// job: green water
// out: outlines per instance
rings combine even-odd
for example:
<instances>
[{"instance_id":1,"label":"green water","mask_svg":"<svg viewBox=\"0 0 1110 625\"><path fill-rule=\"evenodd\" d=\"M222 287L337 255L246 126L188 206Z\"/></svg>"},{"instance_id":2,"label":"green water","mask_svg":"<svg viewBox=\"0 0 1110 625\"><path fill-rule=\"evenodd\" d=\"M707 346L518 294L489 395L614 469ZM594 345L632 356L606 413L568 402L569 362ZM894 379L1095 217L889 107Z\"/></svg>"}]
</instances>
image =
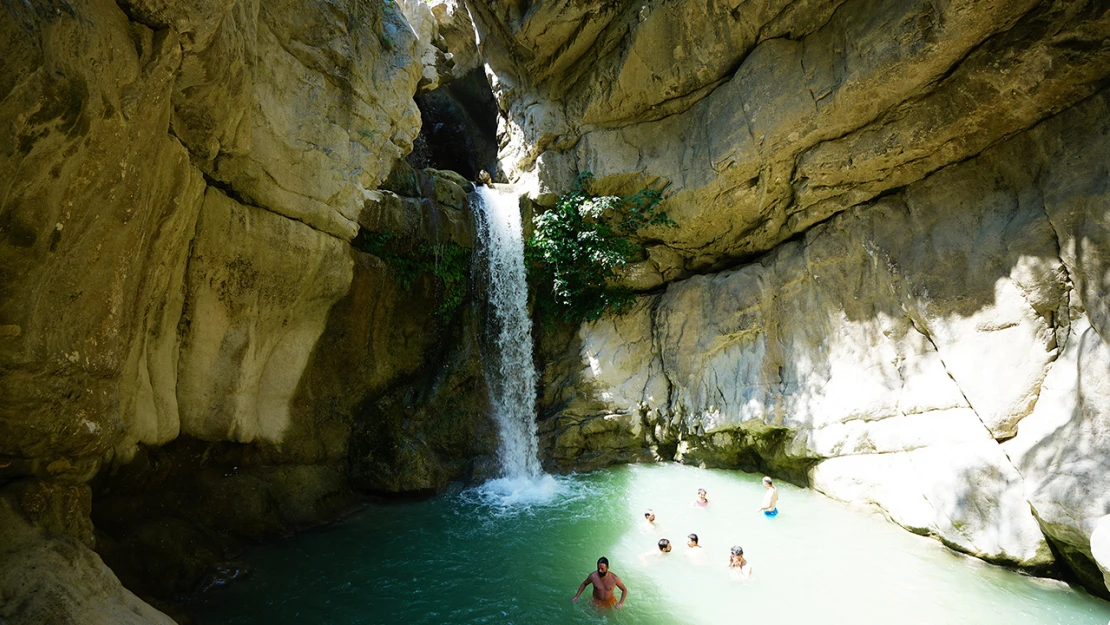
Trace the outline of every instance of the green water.
<instances>
[{"instance_id":1,"label":"green water","mask_svg":"<svg viewBox=\"0 0 1110 625\"><path fill-rule=\"evenodd\" d=\"M764 493L757 475L668 465L626 467L554 480L508 504L489 490L457 490L424 502L373 505L341 524L253 551L247 558L254 571L247 579L207 594L195 609L201 624L516 623L710 624L743 622L889 624L1106 624L1110 619L1110 604L1074 591L1058 582L1029 578L949 552L934 541L911 535L879 517L854 510L805 490L781 484L780 516L768 520L757 511ZM569 600L602 554L631 590L624 610L599 611L589 603L589 589L577 604ZM753 567L752 580L734 580L726 568L728 548L740 544ZM705 553L701 561L687 556L685 535L698 533ZM676 543L672 554L644 559L661 536ZM655 510L659 527L653 532L642 526L642 512L648 506ZM708 489L709 508L690 507L698 486Z\"/></svg>"}]
</instances>

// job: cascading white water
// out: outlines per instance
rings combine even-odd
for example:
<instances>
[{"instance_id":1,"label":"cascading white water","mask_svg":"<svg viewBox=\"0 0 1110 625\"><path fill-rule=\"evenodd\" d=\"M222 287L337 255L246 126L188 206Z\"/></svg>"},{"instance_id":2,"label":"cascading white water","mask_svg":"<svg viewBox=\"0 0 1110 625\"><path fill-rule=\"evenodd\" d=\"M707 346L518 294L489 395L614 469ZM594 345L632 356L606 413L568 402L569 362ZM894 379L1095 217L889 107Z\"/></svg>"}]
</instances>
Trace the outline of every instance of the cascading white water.
<instances>
[{"instance_id":1,"label":"cascading white water","mask_svg":"<svg viewBox=\"0 0 1110 625\"><path fill-rule=\"evenodd\" d=\"M501 442L500 457L504 478L537 478L542 474L537 457L537 442L535 420L535 399L536 375L532 359L532 326L527 307L528 298L523 255L524 247L518 197L500 192L485 186L479 186L476 193L478 200L476 208L479 241L488 266L488 326L493 336L493 348L485 368L494 418L499 425Z\"/></svg>"}]
</instances>

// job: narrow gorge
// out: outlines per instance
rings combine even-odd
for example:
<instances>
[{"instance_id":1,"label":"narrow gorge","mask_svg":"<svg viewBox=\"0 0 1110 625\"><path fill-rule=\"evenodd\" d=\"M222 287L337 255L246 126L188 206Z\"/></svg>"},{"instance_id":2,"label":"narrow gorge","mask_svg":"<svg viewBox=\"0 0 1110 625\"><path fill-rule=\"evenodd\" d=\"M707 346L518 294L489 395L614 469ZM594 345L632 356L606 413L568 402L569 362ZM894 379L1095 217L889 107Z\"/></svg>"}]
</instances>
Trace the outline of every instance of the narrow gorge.
<instances>
[{"instance_id":1,"label":"narrow gorge","mask_svg":"<svg viewBox=\"0 0 1110 625\"><path fill-rule=\"evenodd\" d=\"M561 317L540 301L545 284L530 280L533 343L507 339L534 363L538 458L525 452L524 473L568 474L650 463L757 472L882 515L900 527L992 564L1067 582L1104 601L1110 599L1110 4L1093 0L331 0L204 0L11 0L0 27L0 623L192 623L194 598L251 574L243 551L346 518L370 500L376 511L500 477L506 465L496 410L504 390L486 380L499 321L490 321L488 251L478 201L484 172L518 203L525 238L576 189L601 200L588 218L607 227L628 218L614 197L651 197L661 218L630 230L631 257L608 281L627 305L584 320ZM634 486L642 473L613 473Z\"/></svg>"}]
</instances>

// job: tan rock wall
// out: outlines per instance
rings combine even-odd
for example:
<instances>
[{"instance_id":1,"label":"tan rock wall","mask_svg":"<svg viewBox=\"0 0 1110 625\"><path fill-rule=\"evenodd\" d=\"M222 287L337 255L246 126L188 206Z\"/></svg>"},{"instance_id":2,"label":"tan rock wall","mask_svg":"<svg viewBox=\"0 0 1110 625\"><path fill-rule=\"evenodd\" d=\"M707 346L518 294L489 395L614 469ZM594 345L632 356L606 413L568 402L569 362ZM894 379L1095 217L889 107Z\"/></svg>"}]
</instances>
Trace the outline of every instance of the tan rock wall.
<instances>
[{"instance_id":1,"label":"tan rock wall","mask_svg":"<svg viewBox=\"0 0 1110 625\"><path fill-rule=\"evenodd\" d=\"M394 4L208 2L186 6L155 0L128 3L77 2L57 11L13 6L6 10L2 119L6 129L0 169L10 184L4 196L0 268L4 293L0 314L4 406L3 471L88 479L107 452L127 461L139 445L162 445L182 433L214 440L281 442L299 380L326 322L329 307L345 295L352 277L351 239L368 196L410 146L420 123L412 97L420 76L415 37Z\"/></svg>"},{"instance_id":2,"label":"tan rock wall","mask_svg":"<svg viewBox=\"0 0 1110 625\"><path fill-rule=\"evenodd\" d=\"M158 327L176 326L180 303L180 277L203 186L201 175L189 166L187 152L167 132L174 75L182 57L175 33L155 34L143 25L130 23L114 3L82 2L65 11L36 11L27 5L9 6L3 24L5 52L1 171L7 186L2 205L3 235L0 245L0 324L6 329L0 339L1 452L10 471L87 478L97 459L114 446L131 420L120 412L120 400L130 408L139 401L131 388L119 389L124 370L138 377L126 386L163 383L173 361L172 346L157 342ZM158 428L173 425L152 413L143 437L159 438Z\"/></svg>"},{"instance_id":3,"label":"tan rock wall","mask_svg":"<svg viewBox=\"0 0 1110 625\"><path fill-rule=\"evenodd\" d=\"M421 73L415 38L395 3L211 1L199 2L77 0L7 4L0 15L0 314L0 483L20 514L37 514L70 504L69 492L105 468L96 488L126 498L148 489L192 489L187 480L233 467L286 462L302 465L244 476L244 490L289 493L298 510L274 520L267 505L237 507L227 491L194 500L230 525L278 527L277 533L323 520L313 510L342 511L352 499L335 467L344 463L351 413L330 412L336 405L305 408L303 379L329 322L331 310L350 290L356 253L349 247L368 197L410 147L420 124L413 98ZM113 622L163 622L163 617L125 592L93 553L54 540L65 524L45 526L34 555L62 571L55 583L35 577L36 594L56 612L42 612L38 603L0 617L13 622L93 622L93 614ZM221 442L219 464L189 442L150 461L147 451L183 439ZM111 473L138 454L144 459L142 480ZM7 482L30 474L49 481L30 495ZM6 558L0 570L6 589L27 572ZM127 533L143 520L132 514L111 529ZM380 366L398 375L412 365ZM103 604L134 607L127 616ZM157 534L147 527L132 536Z\"/></svg>"},{"instance_id":4,"label":"tan rock wall","mask_svg":"<svg viewBox=\"0 0 1110 625\"><path fill-rule=\"evenodd\" d=\"M13 625L37 625L43 623L73 623L137 625L172 625L174 621L155 609L123 587L97 554L75 537L61 531L68 515L55 511L29 519L19 512L23 504L12 501L10 490L0 501L0 594L4 599L0 604L0 619ZM86 525L88 509L78 513ZM42 487L31 486L24 494L31 490ZM88 492L84 496L87 509Z\"/></svg>"},{"instance_id":5,"label":"tan rock wall","mask_svg":"<svg viewBox=\"0 0 1110 625\"><path fill-rule=\"evenodd\" d=\"M1043 532L1074 565L1086 557L1092 520L1105 515L1106 471L1096 442L1104 429L1101 353L1106 344L1106 160L1105 91L1110 13L1101 2L1000 2L837 2L533 3L469 2L502 111L502 168L541 194L562 192L579 171L593 171L597 193L629 194L647 186L663 190L665 211L680 227L649 230L644 260L626 268L625 285L652 291L628 317L587 325L545 372L544 404L554 417L543 425L553 464L566 468L602 466L610 461L676 457L686 462L773 469L842 498L877 502L902 524L986 557L1036 566L1050 560Z\"/></svg>"},{"instance_id":6,"label":"tan rock wall","mask_svg":"<svg viewBox=\"0 0 1110 625\"><path fill-rule=\"evenodd\" d=\"M202 439L281 444L290 425L290 409L303 371L324 328L330 307L346 293L352 277L352 250L343 241L263 209L238 204L212 188L207 192L194 240L187 279L187 307L183 314L177 390L183 432Z\"/></svg>"},{"instance_id":7,"label":"tan rock wall","mask_svg":"<svg viewBox=\"0 0 1110 625\"><path fill-rule=\"evenodd\" d=\"M630 193L648 184L664 188L664 209L681 227L648 233L683 256L686 270L703 270L729 259L762 252L838 212L966 158L1095 92L1110 69L1102 41L1110 31L1110 18L1098 2L936 3L912 1L882 4L853 0L845 2L743 3L712 2L613 4L539 2L524 15L514 14L511 3L470 4L495 76L495 89L504 112L502 165L512 177L538 182L541 192L566 190L577 171L593 171L600 192ZM686 32L701 36L697 45L683 45ZM550 45L563 36L574 45ZM648 32L667 32L669 37L647 37ZM760 15L765 6L782 10Z\"/></svg>"},{"instance_id":8,"label":"tan rock wall","mask_svg":"<svg viewBox=\"0 0 1110 625\"><path fill-rule=\"evenodd\" d=\"M1096 229L1110 204L1104 186L1110 95L1104 92L972 160L942 170L896 194L842 213L752 263L733 270L673 282L659 295L646 296L629 315L582 326L571 359L554 365L572 376L564 392L546 400L559 407L549 448L558 467L596 466L611 462L639 441L659 455L697 464L767 469L802 478L833 497L879 504L896 522L983 557L1037 567L1052 560L1045 538L1091 558L1088 543L1095 521L1108 513L1104 495L1110 472L1098 448L1107 428L1103 340L1086 315L1101 304L1101 286L1089 307L1081 278L1099 280L1082 267L1097 267L1110 246ZM617 414L631 419L615 440L601 424Z\"/></svg>"}]
</instances>

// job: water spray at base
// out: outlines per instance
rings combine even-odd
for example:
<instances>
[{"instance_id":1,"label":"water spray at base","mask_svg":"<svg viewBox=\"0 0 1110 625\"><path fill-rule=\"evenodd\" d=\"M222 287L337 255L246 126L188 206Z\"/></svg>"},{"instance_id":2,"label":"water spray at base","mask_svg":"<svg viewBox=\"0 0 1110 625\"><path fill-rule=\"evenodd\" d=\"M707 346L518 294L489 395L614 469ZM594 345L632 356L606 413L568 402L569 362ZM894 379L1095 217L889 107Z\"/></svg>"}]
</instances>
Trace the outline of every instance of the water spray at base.
<instances>
[{"instance_id":1,"label":"water spray at base","mask_svg":"<svg viewBox=\"0 0 1110 625\"><path fill-rule=\"evenodd\" d=\"M545 476L539 464L535 417L536 375L532 360L532 326L527 304L528 298L524 260L524 245L518 197L485 186L478 186L475 210L480 250L488 271L488 326L491 340L485 368L493 416L499 427L500 442L499 457L503 477L482 487L489 492L499 494L505 502L528 502L553 497L557 483L549 476Z\"/></svg>"}]
</instances>

